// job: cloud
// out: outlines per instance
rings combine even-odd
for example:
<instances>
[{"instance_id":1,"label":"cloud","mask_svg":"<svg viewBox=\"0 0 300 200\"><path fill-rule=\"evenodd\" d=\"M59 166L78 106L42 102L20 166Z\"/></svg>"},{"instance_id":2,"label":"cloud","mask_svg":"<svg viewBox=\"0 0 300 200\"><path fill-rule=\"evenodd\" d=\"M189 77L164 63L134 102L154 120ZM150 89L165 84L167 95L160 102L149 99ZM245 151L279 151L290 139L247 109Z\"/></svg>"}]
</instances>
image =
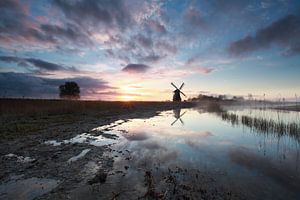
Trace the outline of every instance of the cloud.
<instances>
[{"instance_id":1,"label":"cloud","mask_svg":"<svg viewBox=\"0 0 300 200\"><path fill-rule=\"evenodd\" d=\"M157 55L155 54L151 54L143 57L137 58L141 61L148 62L156 62L160 60L166 56Z\"/></svg>"},{"instance_id":2,"label":"cloud","mask_svg":"<svg viewBox=\"0 0 300 200\"><path fill-rule=\"evenodd\" d=\"M138 35L133 38L141 45L141 46L145 48L149 48L152 47L153 43L151 39L152 38L148 38L144 36L141 34Z\"/></svg>"},{"instance_id":3,"label":"cloud","mask_svg":"<svg viewBox=\"0 0 300 200\"><path fill-rule=\"evenodd\" d=\"M166 51L172 53L172 54L176 54L178 50L176 46L173 44L171 44L165 41L160 41L155 44L156 48L162 51Z\"/></svg>"},{"instance_id":4,"label":"cloud","mask_svg":"<svg viewBox=\"0 0 300 200\"><path fill-rule=\"evenodd\" d=\"M191 7L189 8L188 8L184 16L185 20L194 28L202 29L206 27L206 23L203 17L201 16L200 11L195 9L196 8Z\"/></svg>"},{"instance_id":5,"label":"cloud","mask_svg":"<svg viewBox=\"0 0 300 200\"><path fill-rule=\"evenodd\" d=\"M108 57L123 63L141 63L156 62L177 51L176 47L165 42L156 45L160 38L157 36L165 36L166 30L165 24L160 17L152 17L156 12L160 12L160 5L156 2L137 2L113 0L109 1L103 1L83 0L73 1L53 0L49 11L54 12L55 16L48 15L42 16L47 19L40 20L33 18L31 10L25 7L29 6L29 2L22 3L18 0L7 2L1 2L0 7L0 41L3 48L14 50L26 49L26 51L41 49L48 51L57 51L69 53L77 53L84 48L93 48L93 50L104 49Z\"/></svg>"},{"instance_id":6,"label":"cloud","mask_svg":"<svg viewBox=\"0 0 300 200\"><path fill-rule=\"evenodd\" d=\"M211 61L203 59L197 55L191 57L186 61L185 65L186 69L190 71L190 73L194 73L205 74L203 75L209 74L217 70L216 69L215 67L207 67L207 65L210 66L215 64L214 62L212 63Z\"/></svg>"},{"instance_id":7,"label":"cloud","mask_svg":"<svg viewBox=\"0 0 300 200\"><path fill-rule=\"evenodd\" d=\"M24 25L26 20L26 12L24 8L20 2L15 0L10 0L12 1L1 1L0 4L0 25L1 23L0 29L1 33L13 33L13 31L24 29Z\"/></svg>"},{"instance_id":8,"label":"cloud","mask_svg":"<svg viewBox=\"0 0 300 200\"><path fill-rule=\"evenodd\" d=\"M105 1L83 0L74 1L54 0L55 5L62 11L67 19L77 23L84 27L88 26L89 27L98 27L102 25L106 27L122 29L126 29L132 22L132 18L130 13L126 7L123 1L115 0Z\"/></svg>"},{"instance_id":9,"label":"cloud","mask_svg":"<svg viewBox=\"0 0 300 200\"><path fill-rule=\"evenodd\" d=\"M64 44L83 46L84 45L89 46L93 45L92 41L89 36L85 29L80 28L73 23L65 23L61 22L60 25L54 24L39 24L39 22L32 19L29 12L26 8L26 6L22 4L17 0L11 1L2 1L0 4L0 42L6 45L7 48L11 48L11 44L18 46L26 46L30 45L30 48L39 47L49 48L63 43Z\"/></svg>"},{"instance_id":10,"label":"cloud","mask_svg":"<svg viewBox=\"0 0 300 200\"><path fill-rule=\"evenodd\" d=\"M300 36L300 17L293 15L288 15L274 22L270 25L266 27L257 30L254 36L249 35L245 37L230 44L228 50L230 54L237 56L243 55L247 53L250 53L257 50L263 49L267 49L275 45L281 47L287 53L285 54L290 54L299 53Z\"/></svg>"},{"instance_id":11,"label":"cloud","mask_svg":"<svg viewBox=\"0 0 300 200\"><path fill-rule=\"evenodd\" d=\"M150 67L146 65L142 64L128 64L127 66L122 69L122 71L130 73L143 73L147 71Z\"/></svg>"},{"instance_id":12,"label":"cloud","mask_svg":"<svg viewBox=\"0 0 300 200\"><path fill-rule=\"evenodd\" d=\"M159 22L155 20L149 20L146 24L147 28L153 32L164 34L168 32L167 31L164 25Z\"/></svg>"},{"instance_id":13,"label":"cloud","mask_svg":"<svg viewBox=\"0 0 300 200\"><path fill-rule=\"evenodd\" d=\"M34 23L30 20L30 16L28 16L28 11L25 5L21 4L18 0L14 0L12 1L1 1L0 6L0 41L4 44L18 44L18 42L25 43L32 43L36 42L47 43L55 43L55 39L50 35L44 33L39 29L38 25Z\"/></svg>"},{"instance_id":14,"label":"cloud","mask_svg":"<svg viewBox=\"0 0 300 200\"><path fill-rule=\"evenodd\" d=\"M8 72L9 73L0 73L0 95L7 97L21 97L23 96L28 97L49 98L53 98L58 97L59 91L58 89L59 85L63 84L68 81L73 81L77 82L81 89L81 97L88 97L92 96L98 92L96 91L102 91L114 89L114 88L108 85L108 83L100 79L95 79L88 77L79 77L58 79L58 78L55 79L45 78L33 76L29 74ZM101 97L100 95L96 97Z\"/></svg>"},{"instance_id":15,"label":"cloud","mask_svg":"<svg viewBox=\"0 0 300 200\"><path fill-rule=\"evenodd\" d=\"M38 59L32 58L23 58L11 56L0 56L0 61L7 62L12 62L16 63L20 66L27 67L29 68L33 66L37 68L38 70L47 71L77 71L77 69L73 67L68 67L53 63Z\"/></svg>"},{"instance_id":16,"label":"cloud","mask_svg":"<svg viewBox=\"0 0 300 200\"><path fill-rule=\"evenodd\" d=\"M132 141L138 141L147 140L149 137L146 132L140 132L136 131L132 130L134 131L130 131L130 133L124 133L123 135L127 140Z\"/></svg>"},{"instance_id":17,"label":"cloud","mask_svg":"<svg viewBox=\"0 0 300 200\"><path fill-rule=\"evenodd\" d=\"M55 37L56 41L65 39L68 41L74 42L78 45L87 45L92 46L92 42L88 35L84 32L80 28L73 24L68 23L63 27L58 25L46 24L41 24L40 27L41 30L48 35Z\"/></svg>"},{"instance_id":18,"label":"cloud","mask_svg":"<svg viewBox=\"0 0 300 200\"><path fill-rule=\"evenodd\" d=\"M214 71L216 70L214 68L202 67L197 67L199 68L195 68L194 70L199 73L202 74L209 74L213 72Z\"/></svg>"}]
</instances>

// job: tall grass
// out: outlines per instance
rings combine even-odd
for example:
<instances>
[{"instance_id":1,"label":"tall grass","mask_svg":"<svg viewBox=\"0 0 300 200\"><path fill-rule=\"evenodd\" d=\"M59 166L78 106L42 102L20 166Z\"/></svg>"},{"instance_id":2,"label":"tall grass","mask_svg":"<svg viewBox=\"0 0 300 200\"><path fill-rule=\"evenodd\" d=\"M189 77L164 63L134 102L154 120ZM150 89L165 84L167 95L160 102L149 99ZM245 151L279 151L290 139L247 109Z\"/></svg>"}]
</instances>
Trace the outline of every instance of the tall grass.
<instances>
[{"instance_id":1,"label":"tall grass","mask_svg":"<svg viewBox=\"0 0 300 200\"><path fill-rule=\"evenodd\" d=\"M274 134L278 137L283 137L281 136L287 135L292 137L296 139L300 142L300 124L297 122L285 122L279 118L277 119L279 120L260 118L245 115L239 116L235 114L226 112L222 112L221 115L222 120L229 122L233 125L242 125L248 127L253 131L260 133L267 134Z\"/></svg>"}]
</instances>

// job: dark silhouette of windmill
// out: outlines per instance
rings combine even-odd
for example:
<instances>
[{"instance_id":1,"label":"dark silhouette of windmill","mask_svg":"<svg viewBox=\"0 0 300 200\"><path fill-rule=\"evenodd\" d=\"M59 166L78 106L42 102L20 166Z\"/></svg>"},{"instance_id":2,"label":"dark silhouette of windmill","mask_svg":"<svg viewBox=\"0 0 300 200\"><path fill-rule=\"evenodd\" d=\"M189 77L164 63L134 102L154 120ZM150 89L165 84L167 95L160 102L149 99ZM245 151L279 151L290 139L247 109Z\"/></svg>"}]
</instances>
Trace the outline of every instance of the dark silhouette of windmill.
<instances>
[{"instance_id":1,"label":"dark silhouette of windmill","mask_svg":"<svg viewBox=\"0 0 300 200\"><path fill-rule=\"evenodd\" d=\"M172 127L178 120L180 121L183 126L184 124L184 123L182 119L181 118L186 112L186 111L181 114L181 109L180 108L178 109L174 109L173 111L175 119L176 118L171 124Z\"/></svg>"},{"instance_id":2,"label":"dark silhouette of windmill","mask_svg":"<svg viewBox=\"0 0 300 200\"><path fill-rule=\"evenodd\" d=\"M180 93L186 97L186 95L180 90L183 88L184 84L183 82L180 87L179 86L179 90L174 83L171 83L172 86L176 88L175 89L173 92L174 93L173 97L173 101L178 102L182 101L181 100L181 98Z\"/></svg>"}]
</instances>

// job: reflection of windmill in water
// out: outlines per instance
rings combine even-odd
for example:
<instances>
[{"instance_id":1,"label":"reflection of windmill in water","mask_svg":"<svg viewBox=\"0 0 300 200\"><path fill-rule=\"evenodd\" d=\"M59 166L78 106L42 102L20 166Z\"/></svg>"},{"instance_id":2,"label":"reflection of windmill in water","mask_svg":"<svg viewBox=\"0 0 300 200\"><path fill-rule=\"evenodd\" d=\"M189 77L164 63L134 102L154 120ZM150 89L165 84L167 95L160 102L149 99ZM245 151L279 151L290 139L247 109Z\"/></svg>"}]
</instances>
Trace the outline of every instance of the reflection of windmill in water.
<instances>
[{"instance_id":1,"label":"reflection of windmill in water","mask_svg":"<svg viewBox=\"0 0 300 200\"><path fill-rule=\"evenodd\" d=\"M183 126L184 124L184 123L182 119L181 118L186 112L186 111L181 114L181 110L179 107L178 109L174 109L173 111L175 119L176 118L171 124L172 127L178 120L180 121Z\"/></svg>"},{"instance_id":2,"label":"reflection of windmill in water","mask_svg":"<svg viewBox=\"0 0 300 200\"><path fill-rule=\"evenodd\" d=\"M186 97L186 95L180 90L183 88L184 84L183 82L180 87L179 86L179 90L174 83L171 83L172 86L176 88L175 89L173 92L174 92L173 99L173 101L180 102L181 100L181 98L180 93Z\"/></svg>"}]
</instances>

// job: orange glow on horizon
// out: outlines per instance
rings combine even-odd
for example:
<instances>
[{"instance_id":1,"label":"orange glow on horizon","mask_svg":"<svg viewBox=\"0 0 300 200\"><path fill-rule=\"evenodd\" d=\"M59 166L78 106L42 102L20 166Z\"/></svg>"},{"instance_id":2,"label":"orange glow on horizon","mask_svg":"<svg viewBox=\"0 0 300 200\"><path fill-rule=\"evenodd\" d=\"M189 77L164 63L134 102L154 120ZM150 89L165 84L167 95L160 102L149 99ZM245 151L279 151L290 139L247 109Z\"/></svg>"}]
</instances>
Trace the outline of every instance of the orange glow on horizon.
<instances>
[{"instance_id":1,"label":"orange glow on horizon","mask_svg":"<svg viewBox=\"0 0 300 200\"><path fill-rule=\"evenodd\" d=\"M120 97L121 101L133 101L137 100L135 96L125 95L121 96Z\"/></svg>"}]
</instances>

